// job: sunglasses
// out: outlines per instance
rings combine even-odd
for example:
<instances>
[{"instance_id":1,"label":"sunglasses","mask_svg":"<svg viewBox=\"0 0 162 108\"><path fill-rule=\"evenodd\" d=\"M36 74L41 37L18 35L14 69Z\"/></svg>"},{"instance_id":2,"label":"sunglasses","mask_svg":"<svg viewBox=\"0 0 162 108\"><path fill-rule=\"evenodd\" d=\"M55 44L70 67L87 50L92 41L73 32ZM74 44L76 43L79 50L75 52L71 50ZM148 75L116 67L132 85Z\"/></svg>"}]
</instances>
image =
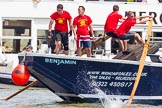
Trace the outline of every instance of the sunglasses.
<instances>
[{"instance_id":1,"label":"sunglasses","mask_svg":"<svg viewBox=\"0 0 162 108\"><path fill-rule=\"evenodd\" d=\"M62 9L57 9L57 11L62 11Z\"/></svg>"}]
</instances>

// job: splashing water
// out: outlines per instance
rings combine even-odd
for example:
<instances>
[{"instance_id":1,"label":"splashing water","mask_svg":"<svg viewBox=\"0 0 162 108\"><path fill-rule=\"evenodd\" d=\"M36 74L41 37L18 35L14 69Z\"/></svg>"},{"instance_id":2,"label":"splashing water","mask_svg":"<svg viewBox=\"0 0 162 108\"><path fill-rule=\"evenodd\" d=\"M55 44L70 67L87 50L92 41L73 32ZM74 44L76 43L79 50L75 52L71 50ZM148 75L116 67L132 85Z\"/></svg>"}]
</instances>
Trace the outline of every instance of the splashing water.
<instances>
[{"instance_id":1,"label":"splashing water","mask_svg":"<svg viewBox=\"0 0 162 108\"><path fill-rule=\"evenodd\" d=\"M126 103L124 102L120 99L121 98L115 97L112 98L111 96L111 98L108 96L101 90L97 88L95 89L97 93L98 92L99 97L102 104L104 108L122 108L122 106Z\"/></svg>"}]
</instances>

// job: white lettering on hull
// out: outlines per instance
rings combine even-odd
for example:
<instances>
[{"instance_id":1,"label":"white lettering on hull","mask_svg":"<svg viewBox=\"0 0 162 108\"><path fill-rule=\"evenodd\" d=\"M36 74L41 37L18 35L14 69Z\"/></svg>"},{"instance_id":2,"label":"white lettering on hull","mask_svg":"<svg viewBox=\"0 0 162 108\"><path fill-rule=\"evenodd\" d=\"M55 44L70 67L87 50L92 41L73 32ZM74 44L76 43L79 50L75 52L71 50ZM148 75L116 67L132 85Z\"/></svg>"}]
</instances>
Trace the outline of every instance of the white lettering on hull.
<instances>
[{"instance_id":1,"label":"white lettering on hull","mask_svg":"<svg viewBox=\"0 0 162 108\"><path fill-rule=\"evenodd\" d=\"M92 86L105 87L123 87L121 88L126 87L124 88L128 87L133 86L133 84L136 78L137 72L113 72L97 71L89 71L88 70L87 75L89 75L90 80L92 80ZM143 72L141 76L143 77L147 77L148 75L148 73L147 72Z\"/></svg>"}]
</instances>

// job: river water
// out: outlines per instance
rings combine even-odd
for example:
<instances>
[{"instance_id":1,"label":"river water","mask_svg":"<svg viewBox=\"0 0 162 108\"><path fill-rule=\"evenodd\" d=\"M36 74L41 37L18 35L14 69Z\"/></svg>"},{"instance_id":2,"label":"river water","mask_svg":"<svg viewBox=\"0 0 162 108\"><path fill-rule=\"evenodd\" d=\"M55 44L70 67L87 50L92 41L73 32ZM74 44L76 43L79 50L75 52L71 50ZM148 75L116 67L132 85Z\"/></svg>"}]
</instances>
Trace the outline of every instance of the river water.
<instances>
[{"instance_id":1,"label":"river water","mask_svg":"<svg viewBox=\"0 0 162 108\"><path fill-rule=\"evenodd\" d=\"M133 105L130 107L126 106L124 103L120 103L118 100L114 101L114 100L112 101L100 103L83 103L81 104L77 103L73 104L67 103L60 103L62 100L54 94L48 90L43 88L31 88L19 94L7 101L2 100L21 89L22 87L15 86L11 86L1 85L0 83L0 108L162 108L162 106L158 106L140 105Z\"/></svg>"}]
</instances>

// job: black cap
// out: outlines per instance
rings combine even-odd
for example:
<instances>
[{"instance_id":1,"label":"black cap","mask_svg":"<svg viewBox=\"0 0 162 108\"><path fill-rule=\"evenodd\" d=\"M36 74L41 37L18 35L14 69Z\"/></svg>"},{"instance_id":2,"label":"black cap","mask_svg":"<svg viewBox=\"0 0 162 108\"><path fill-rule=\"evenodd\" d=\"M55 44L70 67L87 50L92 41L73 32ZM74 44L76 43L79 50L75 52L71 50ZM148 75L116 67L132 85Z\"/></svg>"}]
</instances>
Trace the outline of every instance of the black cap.
<instances>
[{"instance_id":1,"label":"black cap","mask_svg":"<svg viewBox=\"0 0 162 108\"><path fill-rule=\"evenodd\" d=\"M57 9L63 9L63 5L62 4L58 4L57 7Z\"/></svg>"}]
</instances>

